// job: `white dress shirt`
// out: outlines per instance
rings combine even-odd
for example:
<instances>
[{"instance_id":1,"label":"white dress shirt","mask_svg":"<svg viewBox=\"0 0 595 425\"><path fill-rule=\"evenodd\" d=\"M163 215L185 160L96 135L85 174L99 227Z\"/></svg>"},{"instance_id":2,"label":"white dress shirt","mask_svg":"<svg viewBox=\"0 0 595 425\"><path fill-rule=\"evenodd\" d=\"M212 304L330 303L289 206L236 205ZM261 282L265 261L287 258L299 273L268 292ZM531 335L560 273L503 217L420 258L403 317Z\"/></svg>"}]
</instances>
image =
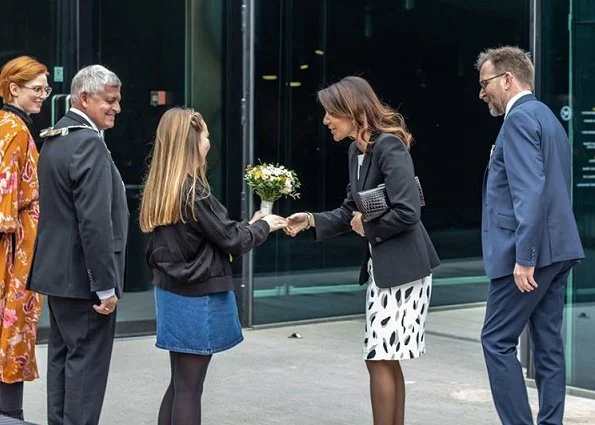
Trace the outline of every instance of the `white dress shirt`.
<instances>
[{"instance_id":1,"label":"white dress shirt","mask_svg":"<svg viewBox=\"0 0 595 425\"><path fill-rule=\"evenodd\" d=\"M506 106L504 118L506 118L510 110L516 101L523 97L523 96L532 94L533 93L529 90L524 90L518 93L509 100Z\"/></svg>"},{"instance_id":2,"label":"white dress shirt","mask_svg":"<svg viewBox=\"0 0 595 425\"><path fill-rule=\"evenodd\" d=\"M362 164L363 164L364 154L358 154L358 164L357 177L358 181L360 177L360 172Z\"/></svg>"}]
</instances>

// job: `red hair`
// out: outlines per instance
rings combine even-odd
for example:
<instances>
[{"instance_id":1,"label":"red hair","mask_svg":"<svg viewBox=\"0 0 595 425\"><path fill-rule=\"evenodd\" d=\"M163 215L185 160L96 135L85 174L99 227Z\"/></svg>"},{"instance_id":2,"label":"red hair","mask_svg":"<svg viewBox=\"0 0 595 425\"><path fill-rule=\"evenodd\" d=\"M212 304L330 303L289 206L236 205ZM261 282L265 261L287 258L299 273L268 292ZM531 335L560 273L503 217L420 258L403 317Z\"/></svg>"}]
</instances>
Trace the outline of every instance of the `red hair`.
<instances>
[{"instance_id":1,"label":"red hair","mask_svg":"<svg viewBox=\"0 0 595 425\"><path fill-rule=\"evenodd\" d=\"M47 67L31 57L27 56L21 56L11 60L4 65L0 72L0 97L2 97L5 103L9 103L13 101L13 97L10 91L10 84L14 83L20 86L34 79L41 74L49 75Z\"/></svg>"}]
</instances>

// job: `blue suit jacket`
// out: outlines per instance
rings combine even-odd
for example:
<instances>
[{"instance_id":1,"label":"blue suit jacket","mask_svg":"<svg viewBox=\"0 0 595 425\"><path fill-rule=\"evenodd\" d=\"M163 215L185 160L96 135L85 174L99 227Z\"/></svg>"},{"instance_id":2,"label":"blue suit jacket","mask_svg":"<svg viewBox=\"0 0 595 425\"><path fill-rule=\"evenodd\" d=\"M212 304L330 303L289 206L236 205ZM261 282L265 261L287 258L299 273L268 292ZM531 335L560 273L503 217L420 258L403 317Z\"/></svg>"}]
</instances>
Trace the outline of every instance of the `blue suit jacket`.
<instances>
[{"instance_id":1,"label":"blue suit jacket","mask_svg":"<svg viewBox=\"0 0 595 425\"><path fill-rule=\"evenodd\" d=\"M511 275L516 263L526 266L543 267L556 262L582 259L584 255L570 201L571 178L569 142L565 131L551 110L532 95L526 95L516 101L504 121L493 149L483 182L482 235L483 258L487 275L491 279Z\"/></svg>"}]
</instances>

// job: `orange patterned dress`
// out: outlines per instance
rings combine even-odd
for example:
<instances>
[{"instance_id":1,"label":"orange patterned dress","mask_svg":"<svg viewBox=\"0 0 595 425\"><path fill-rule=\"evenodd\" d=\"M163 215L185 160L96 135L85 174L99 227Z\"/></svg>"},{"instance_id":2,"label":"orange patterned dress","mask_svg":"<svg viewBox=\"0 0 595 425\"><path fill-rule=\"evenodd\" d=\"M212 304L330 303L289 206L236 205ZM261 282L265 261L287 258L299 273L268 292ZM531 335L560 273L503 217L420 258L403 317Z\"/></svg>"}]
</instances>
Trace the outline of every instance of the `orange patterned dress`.
<instances>
[{"instance_id":1,"label":"orange patterned dress","mask_svg":"<svg viewBox=\"0 0 595 425\"><path fill-rule=\"evenodd\" d=\"M20 118L11 112L0 110L0 381L6 383L30 381L38 377L38 372L35 354L35 347L38 323L42 305L42 296L25 289L26 283L32 260L39 213L37 165L38 159L38 152L28 128Z\"/></svg>"}]
</instances>

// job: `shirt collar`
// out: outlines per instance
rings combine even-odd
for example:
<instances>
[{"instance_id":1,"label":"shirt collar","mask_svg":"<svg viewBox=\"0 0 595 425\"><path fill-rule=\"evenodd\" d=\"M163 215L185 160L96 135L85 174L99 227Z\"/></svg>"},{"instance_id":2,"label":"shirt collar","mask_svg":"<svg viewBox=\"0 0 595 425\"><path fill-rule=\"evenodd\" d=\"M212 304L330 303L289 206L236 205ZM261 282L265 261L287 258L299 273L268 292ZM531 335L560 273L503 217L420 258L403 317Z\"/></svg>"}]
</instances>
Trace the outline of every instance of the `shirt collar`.
<instances>
[{"instance_id":1,"label":"shirt collar","mask_svg":"<svg viewBox=\"0 0 595 425\"><path fill-rule=\"evenodd\" d=\"M71 107L70 110L83 118L87 121L96 132L101 134L94 122L83 112L77 108Z\"/></svg>"},{"instance_id":2,"label":"shirt collar","mask_svg":"<svg viewBox=\"0 0 595 425\"><path fill-rule=\"evenodd\" d=\"M506 106L505 114L504 118L506 118L512 107L517 100L526 95L532 94L533 93L529 90L524 90L518 93L510 99Z\"/></svg>"}]
</instances>

